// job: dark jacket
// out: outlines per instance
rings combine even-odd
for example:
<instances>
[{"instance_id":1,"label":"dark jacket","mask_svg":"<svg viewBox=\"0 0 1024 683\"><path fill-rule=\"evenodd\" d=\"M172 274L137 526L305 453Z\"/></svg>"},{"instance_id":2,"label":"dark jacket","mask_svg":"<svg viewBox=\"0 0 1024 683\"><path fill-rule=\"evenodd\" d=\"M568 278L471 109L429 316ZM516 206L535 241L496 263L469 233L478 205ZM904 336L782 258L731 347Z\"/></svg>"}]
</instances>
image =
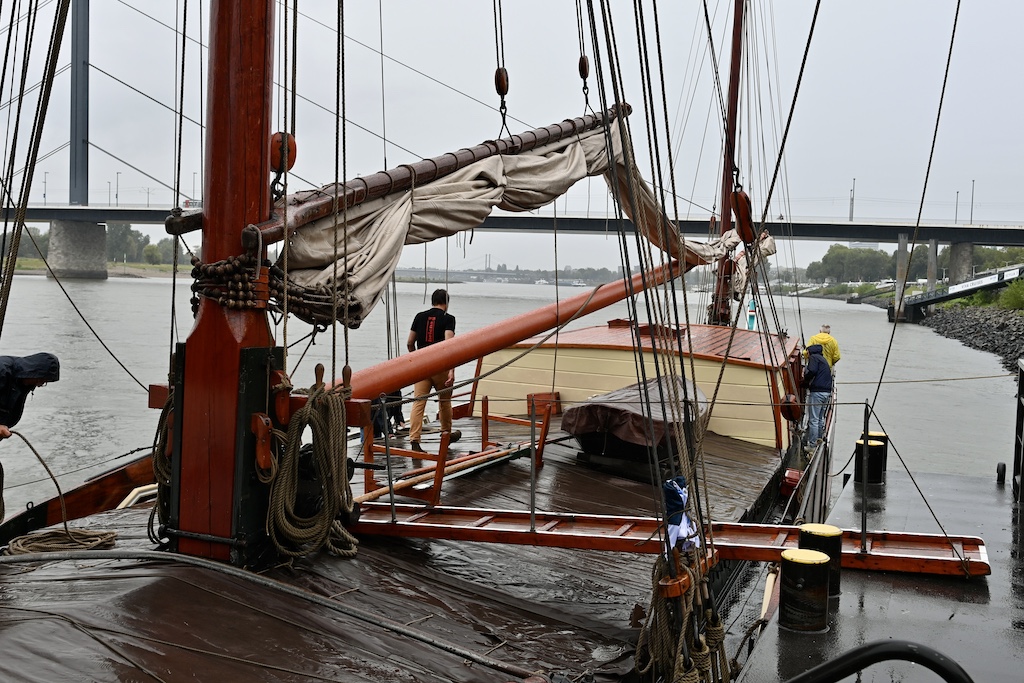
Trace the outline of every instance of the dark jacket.
<instances>
[{"instance_id":1,"label":"dark jacket","mask_svg":"<svg viewBox=\"0 0 1024 683\"><path fill-rule=\"evenodd\" d=\"M803 374L803 386L811 392L831 392L832 386L832 373L827 361L823 355L823 346L818 344L807 347L808 357L807 365Z\"/></svg>"},{"instance_id":2,"label":"dark jacket","mask_svg":"<svg viewBox=\"0 0 1024 683\"><path fill-rule=\"evenodd\" d=\"M0 424L12 428L21 419L25 403L29 394L34 390L34 386L23 384L21 380L36 379L52 382L59 380L59 361L55 355L47 353L38 353L24 357L0 356Z\"/></svg>"}]
</instances>

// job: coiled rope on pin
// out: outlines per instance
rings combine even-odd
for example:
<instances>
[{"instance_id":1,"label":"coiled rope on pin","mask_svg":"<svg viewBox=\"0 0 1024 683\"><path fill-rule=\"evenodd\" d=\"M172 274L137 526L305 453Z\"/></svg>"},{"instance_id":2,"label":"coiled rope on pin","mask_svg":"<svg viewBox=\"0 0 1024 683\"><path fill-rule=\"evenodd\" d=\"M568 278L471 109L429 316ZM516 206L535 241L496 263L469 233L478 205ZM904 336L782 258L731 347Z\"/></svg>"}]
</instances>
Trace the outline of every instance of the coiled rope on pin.
<instances>
[{"instance_id":1,"label":"coiled rope on pin","mask_svg":"<svg viewBox=\"0 0 1024 683\"><path fill-rule=\"evenodd\" d=\"M118 534L113 531L98 531L68 528L67 513L63 493L56 478L43 459L25 436L13 429L10 434L17 435L25 443L42 465L56 486L61 506L63 526L63 530L55 529L26 535L13 539L2 553L8 555L48 552L106 549L113 548ZM3 505L0 501L0 518L2 518ZM0 473L0 485L2 485L2 473Z\"/></svg>"},{"instance_id":2,"label":"coiled rope on pin","mask_svg":"<svg viewBox=\"0 0 1024 683\"><path fill-rule=\"evenodd\" d=\"M353 511L353 500L348 473L345 401L352 393L349 387L326 387L318 380L309 391L306 404L291 416L283 454L270 483L271 488L267 522L268 532L279 553L289 557L303 557L324 548L337 556L354 557L358 541L336 520L340 514ZM307 515L297 508L297 495L301 486L299 465L302 434L307 426L312 430L312 462L318 478L321 496L316 511Z\"/></svg>"},{"instance_id":3,"label":"coiled rope on pin","mask_svg":"<svg viewBox=\"0 0 1024 683\"><path fill-rule=\"evenodd\" d=\"M161 411L153 443L151 457L154 475L154 480L157 485L157 499L151 510L147 532L150 540L157 545L164 543L167 539L161 538L159 530L165 528L168 522L170 514L170 502L172 478L172 468L170 448L170 422L173 412L173 401L174 393L172 388ZM171 384L173 388L173 378Z\"/></svg>"},{"instance_id":4,"label":"coiled rope on pin","mask_svg":"<svg viewBox=\"0 0 1024 683\"><path fill-rule=\"evenodd\" d=\"M671 681L699 681L699 675L686 644L688 626L691 622L695 583L691 575L687 591L676 597L670 597L665 589L667 581L671 580L666 556L660 554L652 570L652 591L648 616L641 630L636 647L635 664L637 673L645 675L652 671L662 675L672 671ZM677 571L689 572L689 568L677 563ZM673 604L677 599L680 609L676 609Z\"/></svg>"}]
</instances>

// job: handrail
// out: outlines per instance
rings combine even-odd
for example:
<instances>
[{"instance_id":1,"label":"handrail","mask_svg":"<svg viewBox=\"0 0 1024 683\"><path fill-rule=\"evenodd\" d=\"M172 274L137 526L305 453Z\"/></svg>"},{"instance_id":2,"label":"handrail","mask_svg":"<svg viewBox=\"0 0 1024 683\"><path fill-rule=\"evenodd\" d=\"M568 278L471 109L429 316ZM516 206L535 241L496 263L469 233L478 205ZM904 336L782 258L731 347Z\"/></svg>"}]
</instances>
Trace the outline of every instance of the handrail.
<instances>
[{"instance_id":1,"label":"handrail","mask_svg":"<svg viewBox=\"0 0 1024 683\"><path fill-rule=\"evenodd\" d=\"M823 663L793 678L789 679L787 683L835 683L862 670L868 666L882 661L897 660L909 661L923 666L933 671L948 683L973 683L973 680L961 666L944 654L927 646L909 641L899 640L883 640L865 644L852 649L836 658Z\"/></svg>"}]
</instances>

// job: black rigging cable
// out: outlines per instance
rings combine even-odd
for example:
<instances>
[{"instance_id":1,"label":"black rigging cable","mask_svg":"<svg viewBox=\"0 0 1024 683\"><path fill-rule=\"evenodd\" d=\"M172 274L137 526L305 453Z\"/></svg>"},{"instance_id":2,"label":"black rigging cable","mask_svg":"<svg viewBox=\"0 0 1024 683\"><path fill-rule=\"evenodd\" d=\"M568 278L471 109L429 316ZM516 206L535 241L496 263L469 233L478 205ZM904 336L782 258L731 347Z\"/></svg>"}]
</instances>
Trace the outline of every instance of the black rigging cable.
<instances>
[{"instance_id":1,"label":"black rigging cable","mask_svg":"<svg viewBox=\"0 0 1024 683\"><path fill-rule=\"evenodd\" d=\"M913 238L909 247L910 255L907 264L907 273L909 271L920 228L925 198L936 146L943 104L949 77L956 32L961 4L959 0L956 5L940 96L938 104L926 171L923 184L914 231ZM905 290L905 281L903 290L895 293L893 325L874 397L871 402L872 410L877 401L893 346L896 332L899 322L899 312L902 307Z\"/></svg>"}]
</instances>

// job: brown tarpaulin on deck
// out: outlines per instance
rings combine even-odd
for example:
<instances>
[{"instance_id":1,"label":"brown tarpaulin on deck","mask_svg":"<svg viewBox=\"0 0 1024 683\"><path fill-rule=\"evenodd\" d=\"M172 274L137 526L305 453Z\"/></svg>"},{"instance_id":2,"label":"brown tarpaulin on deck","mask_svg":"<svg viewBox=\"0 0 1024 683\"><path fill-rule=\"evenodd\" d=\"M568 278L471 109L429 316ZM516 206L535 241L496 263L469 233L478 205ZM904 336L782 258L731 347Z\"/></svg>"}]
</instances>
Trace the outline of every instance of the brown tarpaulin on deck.
<instances>
[{"instance_id":1,"label":"brown tarpaulin on deck","mask_svg":"<svg viewBox=\"0 0 1024 683\"><path fill-rule=\"evenodd\" d=\"M561 428L565 431L576 436L591 433L609 433L624 441L642 446L660 444L670 429L674 429L675 423L683 418L681 411L673 411L672 406L682 402L684 395L690 404L699 406L699 415L704 418L707 412L707 398L693 383L678 376L652 379L597 396L566 410L562 418Z\"/></svg>"}]
</instances>

